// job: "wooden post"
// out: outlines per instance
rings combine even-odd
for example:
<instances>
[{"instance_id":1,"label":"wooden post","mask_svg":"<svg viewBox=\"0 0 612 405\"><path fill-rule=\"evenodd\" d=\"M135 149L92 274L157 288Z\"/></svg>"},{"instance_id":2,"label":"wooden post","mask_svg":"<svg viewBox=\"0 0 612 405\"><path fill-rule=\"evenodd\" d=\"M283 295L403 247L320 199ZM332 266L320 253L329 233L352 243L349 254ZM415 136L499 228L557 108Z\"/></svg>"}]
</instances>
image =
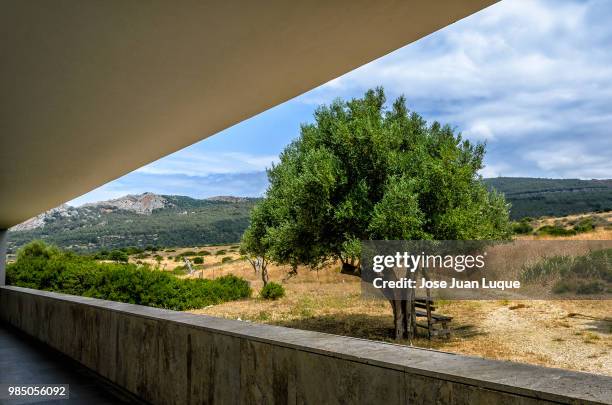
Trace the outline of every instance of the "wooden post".
<instances>
[{"instance_id":1,"label":"wooden post","mask_svg":"<svg viewBox=\"0 0 612 405\"><path fill-rule=\"evenodd\" d=\"M426 309L427 317L428 335L428 339L432 340L431 339L433 334L433 326L431 308L431 293L429 288L427 288L426 291Z\"/></svg>"}]
</instances>

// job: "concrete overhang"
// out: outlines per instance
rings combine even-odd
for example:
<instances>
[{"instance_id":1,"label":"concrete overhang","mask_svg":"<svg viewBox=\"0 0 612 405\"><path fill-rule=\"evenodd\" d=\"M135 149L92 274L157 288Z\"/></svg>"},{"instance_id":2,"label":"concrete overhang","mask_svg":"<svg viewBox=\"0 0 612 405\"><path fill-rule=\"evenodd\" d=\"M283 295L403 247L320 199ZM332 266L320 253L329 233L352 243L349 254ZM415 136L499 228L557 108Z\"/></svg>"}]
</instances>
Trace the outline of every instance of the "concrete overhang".
<instances>
[{"instance_id":1,"label":"concrete overhang","mask_svg":"<svg viewBox=\"0 0 612 405\"><path fill-rule=\"evenodd\" d=\"M163 156L187 146L343 74L492 4L496 0L414 0L392 1L353 0L170 1L96 0L4 0L0 4L0 229L9 227L80 195Z\"/></svg>"}]
</instances>

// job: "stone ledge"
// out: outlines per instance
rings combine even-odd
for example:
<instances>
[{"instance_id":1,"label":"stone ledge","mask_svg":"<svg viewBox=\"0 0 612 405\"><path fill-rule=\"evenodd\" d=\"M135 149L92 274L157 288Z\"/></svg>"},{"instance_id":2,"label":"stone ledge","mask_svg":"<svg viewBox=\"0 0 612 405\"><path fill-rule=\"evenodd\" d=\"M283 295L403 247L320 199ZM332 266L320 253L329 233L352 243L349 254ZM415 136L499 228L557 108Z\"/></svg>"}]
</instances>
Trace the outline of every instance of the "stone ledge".
<instances>
[{"instance_id":1,"label":"stone ledge","mask_svg":"<svg viewBox=\"0 0 612 405\"><path fill-rule=\"evenodd\" d=\"M101 309L164 322L175 322L187 327L239 338L374 366L489 390L505 392L518 396L565 403L612 403L612 378L604 376L502 361L491 360L399 345L309 331L211 317L136 305L9 286L0 287L0 295L7 293L27 294Z\"/></svg>"}]
</instances>

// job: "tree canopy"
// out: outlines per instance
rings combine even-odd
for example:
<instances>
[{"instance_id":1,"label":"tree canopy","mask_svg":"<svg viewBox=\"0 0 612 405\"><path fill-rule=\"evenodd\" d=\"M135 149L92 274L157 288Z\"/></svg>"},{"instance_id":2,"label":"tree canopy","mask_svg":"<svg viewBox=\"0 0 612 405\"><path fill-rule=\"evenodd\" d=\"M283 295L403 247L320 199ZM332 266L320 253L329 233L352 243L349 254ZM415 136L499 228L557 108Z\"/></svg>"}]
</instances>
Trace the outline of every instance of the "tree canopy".
<instances>
[{"instance_id":1,"label":"tree canopy","mask_svg":"<svg viewBox=\"0 0 612 405\"><path fill-rule=\"evenodd\" d=\"M266 196L253 211L251 224L244 236L254 250L263 251L275 262L296 266L302 264L316 267L331 259L340 259L344 263L353 263L360 255L360 240L371 239L391 240L396 239L481 240L507 238L510 233L508 207L502 195L487 190L478 172L483 166L485 144L466 141L452 127L435 122L429 124L418 114L407 109L405 97L399 97L387 108L383 88L367 91L364 97L348 101L338 100L318 108L314 114L314 123L302 125L300 136L285 148L279 162L268 171L269 185Z\"/></svg>"}]
</instances>

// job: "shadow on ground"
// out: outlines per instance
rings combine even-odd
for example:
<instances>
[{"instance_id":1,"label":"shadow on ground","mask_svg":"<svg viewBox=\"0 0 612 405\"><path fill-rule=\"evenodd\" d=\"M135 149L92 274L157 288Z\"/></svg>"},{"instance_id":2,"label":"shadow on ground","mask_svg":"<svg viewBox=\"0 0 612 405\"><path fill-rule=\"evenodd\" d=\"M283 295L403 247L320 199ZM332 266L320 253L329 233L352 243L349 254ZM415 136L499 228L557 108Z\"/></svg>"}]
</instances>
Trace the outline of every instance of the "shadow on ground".
<instances>
[{"instance_id":1,"label":"shadow on ground","mask_svg":"<svg viewBox=\"0 0 612 405\"><path fill-rule=\"evenodd\" d=\"M383 315L379 316L360 314L334 314L330 315L314 316L306 318L291 320L274 322L275 325L304 330L307 330L352 337L390 342L396 342L394 337L393 320L391 316ZM473 325L464 324L462 325L451 325L452 330L451 339L467 339L484 334ZM451 341L445 338L435 338L431 341L427 340L425 331L420 328L418 337L415 342L417 346L436 347L443 346L445 342ZM409 342L397 342L406 344Z\"/></svg>"},{"instance_id":2,"label":"shadow on ground","mask_svg":"<svg viewBox=\"0 0 612 405\"><path fill-rule=\"evenodd\" d=\"M568 317L587 320L589 321L587 324L587 330L590 331L597 332L605 334L612 334L612 318L606 317L603 318L576 313L570 313Z\"/></svg>"}]
</instances>

